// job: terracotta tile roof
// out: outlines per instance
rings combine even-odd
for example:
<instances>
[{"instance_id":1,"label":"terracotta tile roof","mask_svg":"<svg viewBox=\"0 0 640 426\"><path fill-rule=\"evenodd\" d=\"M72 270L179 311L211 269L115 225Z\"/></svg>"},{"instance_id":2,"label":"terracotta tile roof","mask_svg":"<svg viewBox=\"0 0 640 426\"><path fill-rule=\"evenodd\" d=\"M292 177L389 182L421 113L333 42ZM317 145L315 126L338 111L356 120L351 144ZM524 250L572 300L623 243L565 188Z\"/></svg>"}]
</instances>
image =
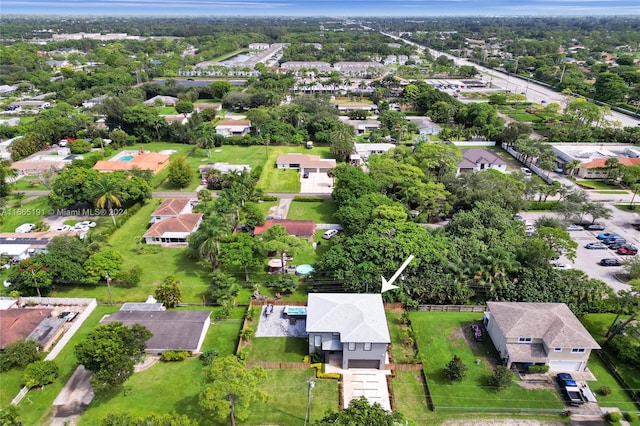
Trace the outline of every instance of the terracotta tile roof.
<instances>
[{"instance_id":1,"label":"terracotta tile roof","mask_svg":"<svg viewBox=\"0 0 640 426\"><path fill-rule=\"evenodd\" d=\"M606 166L605 164L608 158L595 158L588 162L582 164L579 168L584 168L588 169L593 168L605 168ZM636 158L618 157L619 163L625 166L631 166L640 164L640 158Z\"/></svg>"},{"instance_id":2,"label":"terracotta tile roof","mask_svg":"<svg viewBox=\"0 0 640 426\"><path fill-rule=\"evenodd\" d=\"M150 227L143 237L158 237L162 236L166 233L189 233L195 231L196 226L201 220L204 214L198 213L187 213L174 218L168 218L155 223Z\"/></svg>"},{"instance_id":3,"label":"terracotta tile roof","mask_svg":"<svg viewBox=\"0 0 640 426\"><path fill-rule=\"evenodd\" d=\"M129 161L121 161L103 160L97 161L93 168L101 172L108 172L120 170L130 171L136 168L142 170L150 170L156 173L163 169L169 162L169 155L152 152L148 153L138 154Z\"/></svg>"},{"instance_id":4,"label":"terracotta tile roof","mask_svg":"<svg viewBox=\"0 0 640 426\"><path fill-rule=\"evenodd\" d=\"M275 225L280 225L284 227L289 235L298 236L308 236L315 235L315 225L313 221L309 220L297 220L275 219L265 220L264 225L257 225L254 230L254 235L261 235L268 229Z\"/></svg>"},{"instance_id":5,"label":"terracotta tile roof","mask_svg":"<svg viewBox=\"0 0 640 426\"><path fill-rule=\"evenodd\" d=\"M180 198L178 199L165 199L160 205L152 214L152 216L176 216L180 214L184 209L191 201L190 199L186 198Z\"/></svg>"},{"instance_id":6,"label":"terracotta tile roof","mask_svg":"<svg viewBox=\"0 0 640 426\"><path fill-rule=\"evenodd\" d=\"M2 349L7 345L21 339L24 339L36 329L41 322L49 316L53 309L37 308L29 308L25 309L14 309L0 310L0 344L0 349Z\"/></svg>"}]
</instances>

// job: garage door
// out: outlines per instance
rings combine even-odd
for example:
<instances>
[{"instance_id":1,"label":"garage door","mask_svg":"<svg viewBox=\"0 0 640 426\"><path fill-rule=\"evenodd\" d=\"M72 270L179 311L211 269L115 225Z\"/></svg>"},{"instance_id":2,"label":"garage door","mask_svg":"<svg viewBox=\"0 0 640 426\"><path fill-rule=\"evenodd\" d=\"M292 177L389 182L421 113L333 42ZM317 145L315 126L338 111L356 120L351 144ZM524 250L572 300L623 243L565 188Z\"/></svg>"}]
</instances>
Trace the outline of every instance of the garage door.
<instances>
[{"instance_id":1,"label":"garage door","mask_svg":"<svg viewBox=\"0 0 640 426\"><path fill-rule=\"evenodd\" d=\"M549 364L550 370L555 371L580 371L582 363L579 361L551 361Z\"/></svg>"},{"instance_id":2,"label":"garage door","mask_svg":"<svg viewBox=\"0 0 640 426\"><path fill-rule=\"evenodd\" d=\"M348 364L348 368L357 368L378 369L379 367L379 362L376 360L349 360Z\"/></svg>"}]
</instances>

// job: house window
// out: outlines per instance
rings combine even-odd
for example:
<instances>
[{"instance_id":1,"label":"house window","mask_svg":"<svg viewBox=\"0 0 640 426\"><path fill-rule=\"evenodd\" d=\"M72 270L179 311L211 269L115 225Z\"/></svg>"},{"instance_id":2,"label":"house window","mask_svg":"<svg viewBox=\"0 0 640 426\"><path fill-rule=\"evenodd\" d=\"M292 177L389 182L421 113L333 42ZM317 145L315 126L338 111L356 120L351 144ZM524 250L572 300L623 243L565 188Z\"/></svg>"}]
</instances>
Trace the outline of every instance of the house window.
<instances>
[{"instance_id":1,"label":"house window","mask_svg":"<svg viewBox=\"0 0 640 426\"><path fill-rule=\"evenodd\" d=\"M532 342L532 338L530 337L521 337L518 339L518 343L530 343Z\"/></svg>"},{"instance_id":2,"label":"house window","mask_svg":"<svg viewBox=\"0 0 640 426\"><path fill-rule=\"evenodd\" d=\"M571 352L574 353L585 353L585 348L572 348Z\"/></svg>"},{"instance_id":3,"label":"house window","mask_svg":"<svg viewBox=\"0 0 640 426\"><path fill-rule=\"evenodd\" d=\"M322 342L322 337L321 335L318 335L314 336L314 346L319 347L321 346Z\"/></svg>"},{"instance_id":4,"label":"house window","mask_svg":"<svg viewBox=\"0 0 640 426\"><path fill-rule=\"evenodd\" d=\"M372 343L364 343L364 350L367 351L371 351L372 349Z\"/></svg>"},{"instance_id":5,"label":"house window","mask_svg":"<svg viewBox=\"0 0 640 426\"><path fill-rule=\"evenodd\" d=\"M356 347L356 346L355 342L349 342L348 345L348 350L351 351L355 351Z\"/></svg>"},{"instance_id":6,"label":"house window","mask_svg":"<svg viewBox=\"0 0 640 426\"><path fill-rule=\"evenodd\" d=\"M562 350L563 349L559 347L555 347L557 348L554 348L554 352L561 352Z\"/></svg>"}]
</instances>

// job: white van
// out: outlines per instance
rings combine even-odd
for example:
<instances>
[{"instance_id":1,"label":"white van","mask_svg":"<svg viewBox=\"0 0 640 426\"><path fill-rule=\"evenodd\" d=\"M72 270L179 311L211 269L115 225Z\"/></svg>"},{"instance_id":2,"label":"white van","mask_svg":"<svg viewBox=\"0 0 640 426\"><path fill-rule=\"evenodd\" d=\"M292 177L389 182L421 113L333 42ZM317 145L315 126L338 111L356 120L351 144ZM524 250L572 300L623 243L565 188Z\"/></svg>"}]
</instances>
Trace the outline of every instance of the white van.
<instances>
[{"instance_id":1,"label":"white van","mask_svg":"<svg viewBox=\"0 0 640 426\"><path fill-rule=\"evenodd\" d=\"M17 233L28 233L32 232L35 227L35 224L27 223L25 223L16 228L15 231Z\"/></svg>"},{"instance_id":2,"label":"white van","mask_svg":"<svg viewBox=\"0 0 640 426\"><path fill-rule=\"evenodd\" d=\"M336 229L331 229L329 230L328 230L323 234L322 238L328 240L337 234L338 234L339 231Z\"/></svg>"}]
</instances>

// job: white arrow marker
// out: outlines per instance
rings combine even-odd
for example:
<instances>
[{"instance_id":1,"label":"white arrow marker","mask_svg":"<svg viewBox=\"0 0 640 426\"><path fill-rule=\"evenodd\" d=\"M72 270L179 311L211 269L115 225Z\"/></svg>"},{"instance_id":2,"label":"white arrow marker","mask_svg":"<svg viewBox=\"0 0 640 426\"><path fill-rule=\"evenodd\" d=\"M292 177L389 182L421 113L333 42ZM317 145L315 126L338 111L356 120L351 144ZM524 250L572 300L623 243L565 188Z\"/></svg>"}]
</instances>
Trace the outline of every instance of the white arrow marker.
<instances>
[{"instance_id":1,"label":"white arrow marker","mask_svg":"<svg viewBox=\"0 0 640 426\"><path fill-rule=\"evenodd\" d=\"M381 293L385 293L383 292L397 288L399 287L392 284L400 275L403 271L413 259L415 257L411 254L390 279L388 282L382 275L382 284Z\"/></svg>"}]
</instances>

